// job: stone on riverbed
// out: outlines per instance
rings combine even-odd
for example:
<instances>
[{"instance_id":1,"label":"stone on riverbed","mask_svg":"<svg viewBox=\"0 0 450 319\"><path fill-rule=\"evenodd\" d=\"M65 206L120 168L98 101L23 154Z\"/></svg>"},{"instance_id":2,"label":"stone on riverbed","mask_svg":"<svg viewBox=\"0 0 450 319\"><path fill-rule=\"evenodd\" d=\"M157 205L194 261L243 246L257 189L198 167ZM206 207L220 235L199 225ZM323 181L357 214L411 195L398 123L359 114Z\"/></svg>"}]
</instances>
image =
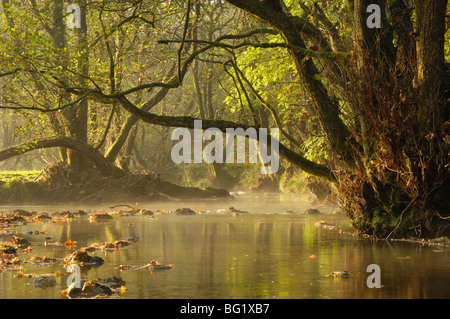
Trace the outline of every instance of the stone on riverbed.
<instances>
[{"instance_id":1,"label":"stone on riverbed","mask_svg":"<svg viewBox=\"0 0 450 319\"><path fill-rule=\"evenodd\" d=\"M196 212L189 208L180 208L176 210L175 209L174 214L179 215L195 215L196 213Z\"/></svg>"},{"instance_id":2,"label":"stone on riverbed","mask_svg":"<svg viewBox=\"0 0 450 319\"><path fill-rule=\"evenodd\" d=\"M311 215L321 214L321 212L317 209L309 208L311 209L307 209L304 213L304 214Z\"/></svg>"},{"instance_id":3,"label":"stone on riverbed","mask_svg":"<svg viewBox=\"0 0 450 319\"><path fill-rule=\"evenodd\" d=\"M68 290L63 291L63 294L67 294L68 296L74 298L72 297L77 297L81 296L82 290L82 288L80 288L76 287L76 283L74 282L66 289Z\"/></svg>"},{"instance_id":4,"label":"stone on riverbed","mask_svg":"<svg viewBox=\"0 0 450 319\"><path fill-rule=\"evenodd\" d=\"M9 246L4 246L6 247L0 248L0 252L3 254L16 254L17 250L13 247Z\"/></svg>"},{"instance_id":5,"label":"stone on riverbed","mask_svg":"<svg viewBox=\"0 0 450 319\"><path fill-rule=\"evenodd\" d=\"M47 277L42 277L44 278L40 278L34 281L29 283L29 285L33 285L38 288L45 288L52 287L56 285L56 280L52 279L48 279Z\"/></svg>"},{"instance_id":6,"label":"stone on riverbed","mask_svg":"<svg viewBox=\"0 0 450 319\"><path fill-rule=\"evenodd\" d=\"M13 238L12 243L18 247L23 249L29 247L31 244L27 239L18 237L17 236L13 236Z\"/></svg>"},{"instance_id":7,"label":"stone on riverbed","mask_svg":"<svg viewBox=\"0 0 450 319\"><path fill-rule=\"evenodd\" d=\"M113 219L113 218L110 214L106 213L95 213L93 214L88 217L92 220L102 220Z\"/></svg>"},{"instance_id":8,"label":"stone on riverbed","mask_svg":"<svg viewBox=\"0 0 450 319\"><path fill-rule=\"evenodd\" d=\"M138 213L137 214L137 215L142 216L151 216L155 214L150 210L146 209L140 209Z\"/></svg>"},{"instance_id":9,"label":"stone on riverbed","mask_svg":"<svg viewBox=\"0 0 450 319\"><path fill-rule=\"evenodd\" d=\"M84 283L82 290L82 294L86 297L94 297L100 295L110 295L112 294L112 290L108 287L104 285L95 282L89 281Z\"/></svg>"},{"instance_id":10,"label":"stone on riverbed","mask_svg":"<svg viewBox=\"0 0 450 319\"><path fill-rule=\"evenodd\" d=\"M69 255L64 258L64 263L69 264L76 263L91 264L95 264L99 265L104 263L104 261L101 257L88 255L87 250L83 248L81 249L76 251Z\"/></svg>"},{"instance_id":11,"label":"stone on riverbed","mask_svg":"<svg viewBox=\"0 0 450 319\"><path fill-rule=\"evenodd\" d=\"M111 295L112 291L111 288L99 283L91 281L84 282L83 288L77 288L75 282L70 285L67 290L63 291L63 294L67 295L71 298L83 297L87 297L87 298L105 295Z\"/></svg>"},{"instance_id":12,"label":"stone on riverbed","mask_svg":"<svg viewBox=\"0 0 450 319\"><path fill-rule=\"evenodd\" d=\"M235 215L244 214L249 214L249 212L248 211L244 211L233 208L235 207L230 207L228 211L230 211L228 212Z\"/></svg>"}]
</instances>

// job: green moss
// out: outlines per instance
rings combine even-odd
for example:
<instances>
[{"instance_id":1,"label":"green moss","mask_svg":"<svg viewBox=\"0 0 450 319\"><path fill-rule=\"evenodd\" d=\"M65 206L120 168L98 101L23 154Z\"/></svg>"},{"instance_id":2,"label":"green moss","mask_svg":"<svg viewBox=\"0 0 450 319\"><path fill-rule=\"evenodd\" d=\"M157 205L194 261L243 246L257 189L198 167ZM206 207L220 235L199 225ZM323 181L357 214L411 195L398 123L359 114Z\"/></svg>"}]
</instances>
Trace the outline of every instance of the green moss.
<instances>
[{"instance_id":1,"label":"green moss","mask_svg":"<svg viewBox=\"0 0 450 319\"><path fill-rule=\"evenodd\" d=\"M376 232L379 233L385 233L396 226L396 219L389 214L383 211L378 210L374 212L372 220L372 225Z\"/></svg>"},{"instance_id":2,"label":"green moss","mask_svg":"<svg viewBox=\"0 0 450 319\"><path fill-rule=\"evenodd\" d=\"M386 212L378 210L374 212L373 217L371 222L372 226L376 233L381 234L385 236L392 232L395 228L395 235L401 236L406 233L408 233L411 227L414 227L415 223L417 223L415 216L414 211L408 211L404 212L402 216L398 216L394 217Z\"/></svg>"}]
</instances>

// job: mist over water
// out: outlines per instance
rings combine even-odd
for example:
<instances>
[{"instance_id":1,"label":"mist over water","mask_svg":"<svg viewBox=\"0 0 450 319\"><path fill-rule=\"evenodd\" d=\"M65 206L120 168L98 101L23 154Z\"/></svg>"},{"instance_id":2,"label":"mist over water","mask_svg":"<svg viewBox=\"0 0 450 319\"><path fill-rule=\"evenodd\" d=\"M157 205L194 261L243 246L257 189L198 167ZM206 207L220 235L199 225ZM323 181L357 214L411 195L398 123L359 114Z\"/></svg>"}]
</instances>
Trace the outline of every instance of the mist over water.
<instances>
[{"instance_id":1,"label":"mist over water","mask_svg":"<svg viewBox=\"0 0 450 319\"><path fill-rule=\"evenodd\" d=\"M311 207L308 201L298 196L266 194L244 194L231 201L203 201L138 204L142 208L168 210L184 207L188 207L196 211L211 211L193 216L157 215L152 218L141 216L116 216L111 220L93 223L86 219L76 219L64 222L46 222L15 227L17 232L34 231L46 231L46 236L20 235L37 246L27 256L45 256L64 257L74 250L98 242L108 242L135 236L141 238L137 243L113 252L92 252L106 261L100 267L82 268L82 279L93 279L120 276L126 283L127 290L119 298L363 298L447 298L450 294L450 249L398 242L388 244L384 241L375 242L316 227L315 222L323 220L346 229L350 229L345 215L330 214L336 207L317 207L325 214L317 215L304 215L304 210ZM67 288L66 281L67 275L62 263L49 267L24 264L24 273L36 273L40 274L61 271L63 275L57 278L57 286L42 289L28 284L37 278L16 278L15 272L7 271L0 272L0 298L66 298L57 292ZM156 272L134 269L123 271L115 268L121 265L145 265L152 259L163 263L176 265L172 270ZM381 271L381 288L368 289L366 267L370 264L379 264ZM64 242L69 239L77 241L77 247L70 250L63 246L45 245L45 242ZM235 216L214 212L231 207L251 213ZM349 271L351 278L337 279L326 276L333 271ZM298 214L286 215L282 214L285 209L295 210ZM49 212L64 208L45 208ZM37 211L43 211L45 207L37 207ZM7 236L1 236L0 240L5 241Z\"/></svg>"}]
</instances>

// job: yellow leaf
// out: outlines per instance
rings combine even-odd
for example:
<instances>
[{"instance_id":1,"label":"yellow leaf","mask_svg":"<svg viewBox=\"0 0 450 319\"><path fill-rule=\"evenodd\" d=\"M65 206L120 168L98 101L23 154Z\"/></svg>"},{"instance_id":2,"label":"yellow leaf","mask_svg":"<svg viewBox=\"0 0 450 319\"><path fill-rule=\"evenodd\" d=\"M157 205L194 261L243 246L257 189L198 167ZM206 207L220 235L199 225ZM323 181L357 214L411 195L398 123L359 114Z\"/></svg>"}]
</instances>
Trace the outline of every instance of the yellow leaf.
<instances>
[{"instance_id":1,"label":"yellow leaf","mask_svg":"<svg viewBox=\"0 0 450 319\"><path fill-rule=\"evenodd\" d=\"M70 240L67 240L64 244L64 246L68 247L66 248L71 248L75 246L76 246L77 242L75 241L73 241L69 239Z\"/></svg>"}]
</instances>

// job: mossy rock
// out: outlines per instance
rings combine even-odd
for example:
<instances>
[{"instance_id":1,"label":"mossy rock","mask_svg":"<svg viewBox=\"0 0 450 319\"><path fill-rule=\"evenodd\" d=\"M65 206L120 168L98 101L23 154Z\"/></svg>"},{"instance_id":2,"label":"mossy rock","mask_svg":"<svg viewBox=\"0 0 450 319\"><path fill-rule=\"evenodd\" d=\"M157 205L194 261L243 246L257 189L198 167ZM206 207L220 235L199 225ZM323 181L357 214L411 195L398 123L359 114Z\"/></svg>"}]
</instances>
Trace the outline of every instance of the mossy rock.
<instances>
[{"instance_id":1,"label":"mossy rock","mask_svg":"<svg viewBox=\"0 0 450 319\"><path fill-rule=\"evenodd\" d=\"M10 246L6 246L2 248L1 247L0 252L1 252L5 254L16 254L17 251L16 248Z\"/></svg>"},{"instance_id":2,"label":"mossy rock","mask_svg":"<svg viewBox=\"0 0 450 319\"><path fill-rule=\"evenodd\" d=\"M304 213L304 214L309 215L314 215L321 214L321 212L317 209L309 208L311 209L307 209Z\"/></svg>"},{"instance_id":3,"label":"mossy rock","mask_svg":"<svg viewBox=\"0 0 450 319\"><path fill-rule=\"evenodd\" d=\"M110 214L106 213L95 213L89 217L91 218L89 219L96 220L104 220L113 219L113 218Z\"/></svg>"},{"instance_id":4,"label":"mossy rock","mask_svg":"<svg viewBox=\"0 0 450 319\"><path fill-rule=\"evenodd\" d=\"M74 263L91 264L97 264L99 265L104 263L104 261L101 257L88 255L87 250L82 248L82 249L76 251L69 255L64 258L64 262L68 264Z\"/></svg>"},{"instance_id":5,"label":"mossy rock","mask_svg":"<svg viewBox=\"0 0 450 319\"><path fill-rule=\"evenodd\" d=\"M146 209L142 209L136 214L139 216L151 216L155 214L150 210Z\"/></svg>"},{"instance_id":6,"label":"mossy rock","mask_svg":"<svg viewBox=\"0 0 450 319\"><path fill-rule=\"evenodd\" d=\"M180 208L176 210L175 209L174 214L179 215L196 215L196 212L189 208Z\"/></svg>"},{"instance_id":7,"label":"mossy rock","mask_svg":"<svg viewBox=\"0 0 450 319\"><path fill-rule=\"evenodd\" d=\"M95 282L89 281L84 283L82 290L82 295L86 297L93 297L101 295L110 295L112 294L112 290L108 287L104 285Z\"/></svg>"}]
</instances>

